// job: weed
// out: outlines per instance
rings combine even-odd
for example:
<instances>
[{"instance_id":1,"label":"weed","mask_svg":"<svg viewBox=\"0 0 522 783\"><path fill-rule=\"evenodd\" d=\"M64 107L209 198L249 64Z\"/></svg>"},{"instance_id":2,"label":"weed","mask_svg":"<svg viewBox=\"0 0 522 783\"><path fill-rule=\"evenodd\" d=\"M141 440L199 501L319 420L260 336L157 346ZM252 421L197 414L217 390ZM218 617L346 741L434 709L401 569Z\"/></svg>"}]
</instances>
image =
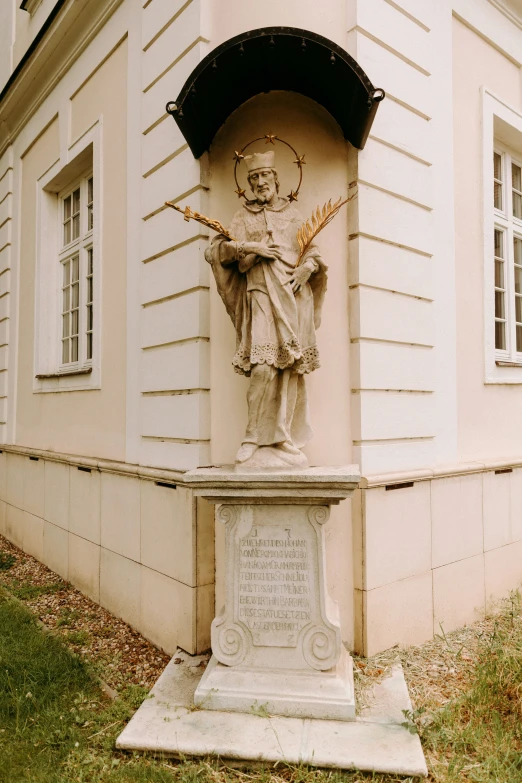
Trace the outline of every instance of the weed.
<instances>
[{"instance_id":1,"label":"weed","mask_svg":"<svg viewBox=\"0 0 522 783\"><path fill-rule=\"evenodd\" d=\"M15 556L9 553L0 552L0 571L6 571L12 568L16 561Z\"/></svg>"}]
</instances>

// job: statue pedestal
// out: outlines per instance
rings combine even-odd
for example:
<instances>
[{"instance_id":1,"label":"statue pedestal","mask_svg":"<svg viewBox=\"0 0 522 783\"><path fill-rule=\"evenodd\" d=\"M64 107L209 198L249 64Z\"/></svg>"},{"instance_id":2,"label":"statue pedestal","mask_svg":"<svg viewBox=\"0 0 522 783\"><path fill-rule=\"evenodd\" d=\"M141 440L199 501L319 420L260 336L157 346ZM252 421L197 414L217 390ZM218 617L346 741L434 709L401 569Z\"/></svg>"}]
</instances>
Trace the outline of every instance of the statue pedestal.
<instances>
[{"instance_id":1,"label":"statue pedestal","mask_svg":"<svg viewBox=\"0 0 522 783\"><path fill-rule=\"evenodd\" d=\"M185 473L185 482L199 495L217 505L216 518L226 525L226 605L212 623L211 637L213 657L195 692L194 703L203 709L335 720L355 720L355 704L351 658L342 645L337 604L327 595L323 525L328 521L330 506L350 496L361 478L355 465L341 468L316 468L287 472L241 472L232 468L205 468Z\"/></svg>"}]
</instances>

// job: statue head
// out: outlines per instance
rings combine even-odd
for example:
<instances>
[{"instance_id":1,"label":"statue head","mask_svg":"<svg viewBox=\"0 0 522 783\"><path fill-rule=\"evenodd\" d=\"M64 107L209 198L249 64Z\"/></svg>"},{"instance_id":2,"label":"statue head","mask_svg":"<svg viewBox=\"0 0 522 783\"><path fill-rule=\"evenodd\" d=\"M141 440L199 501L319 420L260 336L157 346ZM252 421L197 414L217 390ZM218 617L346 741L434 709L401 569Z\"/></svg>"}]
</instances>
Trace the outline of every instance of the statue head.
<instances>
[{"instance_id":1,"label":"statue head","mask_svg":"<svg viewBox=\"0 0 522 783\"><path fill-rule=\"evenodd\" d=\"M274 160L275 156L273 150L265 153L256 153L245 157L248 173L248 181L258 203L271 203L276 197L279 191L279 182L276 169L274 167Z\"/></svg>"}]
</instances>

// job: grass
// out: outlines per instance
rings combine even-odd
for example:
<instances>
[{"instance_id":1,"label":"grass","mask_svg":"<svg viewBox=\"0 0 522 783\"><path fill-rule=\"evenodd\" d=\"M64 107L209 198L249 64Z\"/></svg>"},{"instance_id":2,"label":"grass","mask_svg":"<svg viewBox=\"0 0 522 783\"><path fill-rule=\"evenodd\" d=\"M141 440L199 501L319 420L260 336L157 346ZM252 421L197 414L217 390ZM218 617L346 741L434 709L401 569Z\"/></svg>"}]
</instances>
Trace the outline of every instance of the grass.
<instances>
[{"instance_id":1,"label":"grass","mask_svg":"<svg viewBox=\"0 0 522 783\"><path fill-rule=\"evenodd\" d=\"M101 691L93 671L68 646L88 643L88 635L69 630L62 641L40 628L33 614L0 589L0 783L171 783L368 783L414 782L412 778L291 767L230 769L215 760L181 761L115 752L115 739L146 694L145 688L129 686L113 701ZM444 705L434 702L427 690L424 706L408 716L420 734L433 783L522 783L522 607L518 593L502 606L494 620L478 626L462 645L462 633L442 634L438 642L447 652L447 660L458 666L459 660L471 661L462 667L462 685ZM9 587L18 598L33 594L19 582ZM400 651L405 665L422 649ZM60 624L66 628L74 618L64 608ZM421 703L419 683L410 682L417 704ZM54 582L39 588L40 594L56 590ZM430 645L426 645L427 660L433 660Z\"/></svg>"},{"instance_id":2,"label":"grass","mask_svg":"<svg viewBox=\"0 0 522 783\"><path fill-rule=\"evenodd\" d=\"M448 783L494 783L522 783L522 619L520 595L514 594L495 620L491 631L484 633L478 642L475 664L467 688L462 695L431 715L418 716L424 727L421 732L424 748L428 756L433 780Z\"/></svg>"},{"instance_id":3,"label":"grass","mask_svg":"<svg viewBox=\"0 0 522 783\"><path fill-rule=\"evenodd\" d=\"M386 776L362 776L356 773L327 772L282 766L275 769L258 769L247 772L225 768L216 761L178 762L164 758L151 758L114 751L114 742L124 725L146 695L145 689L135 686L128 688L114 702L104 695L89 667L57 638L43 630L29 611L0 589L0 753L0 783L139 783L146 781L152 783L221 783L255 781L259 783L273 783L280 781L295 783L334 783L376 780L388 783L403 779Z\"/></svg>"}]
</instances>

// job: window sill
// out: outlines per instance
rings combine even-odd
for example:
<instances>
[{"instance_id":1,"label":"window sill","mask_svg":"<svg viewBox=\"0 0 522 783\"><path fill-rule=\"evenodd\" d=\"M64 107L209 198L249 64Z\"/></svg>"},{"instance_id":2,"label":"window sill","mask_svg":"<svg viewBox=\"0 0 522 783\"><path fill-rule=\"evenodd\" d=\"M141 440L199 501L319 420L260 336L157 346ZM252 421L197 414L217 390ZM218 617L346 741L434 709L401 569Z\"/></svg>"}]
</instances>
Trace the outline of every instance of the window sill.
<instances>
[{"instance_id":1,"label":"window sill","mask_svg":"<svg viewBox=\"0 0 522 783\"><path fill-rule=\"evenodd\" d=\"M513 362L500 360L496 360L495 365L499 367L509 367L522 368L522 362Z\"/></svg>"},{"instance_id":2,"label":"window sill","mask_svg":"<svg viewBox=\"0 0 522 783\"><path fill-rule=\"evenodd\" d=\"M87 375L92 373L92 367L88 367L90 368L76 369L68 371L63 371L55 373L43 374L38 374L34 376L38 380L57 379L65 377Z\"/></svg>"}]
</instances>

